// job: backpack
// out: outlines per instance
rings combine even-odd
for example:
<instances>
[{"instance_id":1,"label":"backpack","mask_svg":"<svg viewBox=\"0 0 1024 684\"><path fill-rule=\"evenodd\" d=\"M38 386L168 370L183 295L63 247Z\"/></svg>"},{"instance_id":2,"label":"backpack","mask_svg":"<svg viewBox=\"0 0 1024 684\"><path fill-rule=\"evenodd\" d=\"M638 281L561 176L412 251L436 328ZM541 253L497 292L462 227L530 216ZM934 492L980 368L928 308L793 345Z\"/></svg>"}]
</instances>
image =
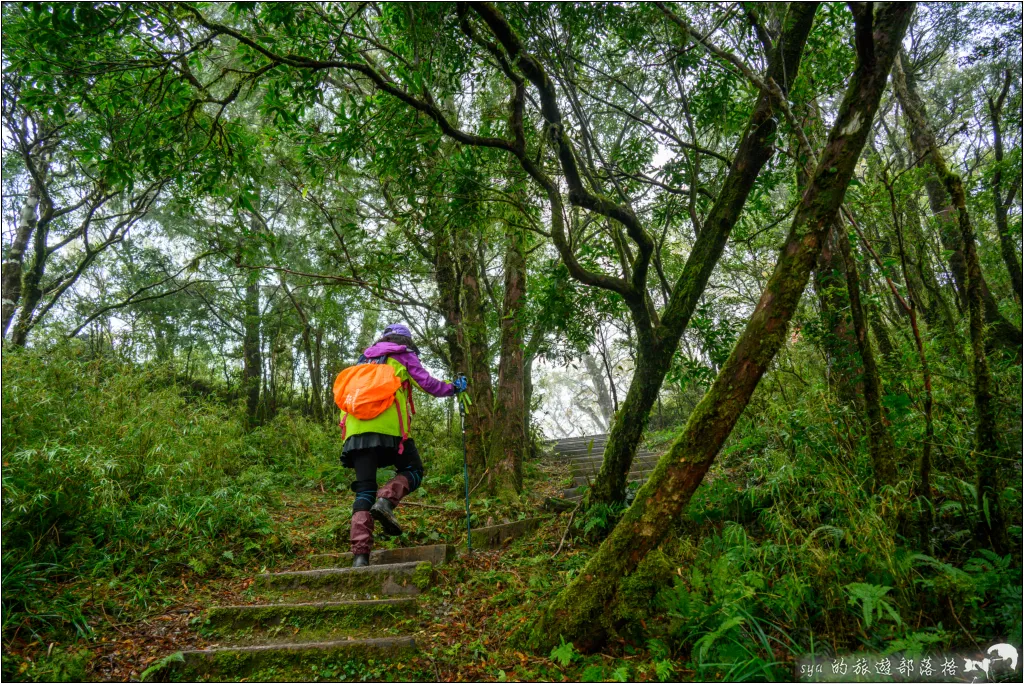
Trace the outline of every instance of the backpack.
<instances>
[{"instance_id":1,"label":"backpack","mask_svg":"<svg viewBox=\"0 0 1024 684\"><path fill-rule=\"evenodd\" d=\"M336 378L333 389L336 404L344 412L339 424L344 441L346 432L345 424L350 414L360 420L367 420L378 417L393 405L397 413L401 439L398 450L399 455L404 452L404 443L408 437L407 427L404 423L401 409L395 401L397 391L405 385L409 420L415 413L415 407L412 401L411 386L398 378L393 367L386 362L387 357L364 361L341 371Z\"/></svg>"}]
</instances>

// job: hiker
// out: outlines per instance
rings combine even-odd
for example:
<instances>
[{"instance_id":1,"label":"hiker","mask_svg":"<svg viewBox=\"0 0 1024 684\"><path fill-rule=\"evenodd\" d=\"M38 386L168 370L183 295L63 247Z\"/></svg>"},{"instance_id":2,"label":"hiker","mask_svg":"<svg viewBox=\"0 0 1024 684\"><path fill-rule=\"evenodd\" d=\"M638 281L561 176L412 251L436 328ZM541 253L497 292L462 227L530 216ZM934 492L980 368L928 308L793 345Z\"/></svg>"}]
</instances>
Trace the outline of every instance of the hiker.
<instances>
[{"instance_id":1,"label":"hiker","mask_svg":"<svg viewBox=\"0 0 1024 684\"><path fill-rule=\"evenodd\" d=\"M393 511L402 498L419 487L424 475L424 468L414 441L409 435L412 416L416 413L412 396L412 384L435 397L446 397L466 390L466 379L462 376L454 383L443 382L431 376L421 364L408 327L400 324L393 324L386 327L380 339L364 351L356 365L341 372L335 383L335 400L344 412L341 423L343 440L342 465L355 470L356 481L350 486L355 493L350 533L351 550L354 556L353 568L368 565L373 542L374 519L379 521L386 536L398 536L402 531ZM396 475L382 487L377 488L376 470L384 467L395 467ZM391 367L367 368L367 364L385 365ZM363 415L363 419L357 418L354 412Z\"/></svg>"}]
</instances>

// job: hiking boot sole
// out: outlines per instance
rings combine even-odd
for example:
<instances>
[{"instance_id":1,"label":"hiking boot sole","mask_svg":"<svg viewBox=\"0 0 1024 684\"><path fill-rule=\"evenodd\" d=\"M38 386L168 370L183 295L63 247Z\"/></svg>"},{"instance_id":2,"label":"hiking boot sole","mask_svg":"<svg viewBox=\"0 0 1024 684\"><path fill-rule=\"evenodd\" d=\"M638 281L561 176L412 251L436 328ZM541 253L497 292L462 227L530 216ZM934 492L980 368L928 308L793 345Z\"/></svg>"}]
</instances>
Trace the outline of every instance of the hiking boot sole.
<instances>
[{"instance_id":1,"label":"hiking boot sole","mask_svg":"<svg viewBox=\"0 0 1024 684\"><path fill-rule=\"evenodd\" d=\"M375 504L370 510L371 516L381 524L383 533L387 536L401 536L402 530L396 519L384 510Z\"/></svg>"}]
</instances>

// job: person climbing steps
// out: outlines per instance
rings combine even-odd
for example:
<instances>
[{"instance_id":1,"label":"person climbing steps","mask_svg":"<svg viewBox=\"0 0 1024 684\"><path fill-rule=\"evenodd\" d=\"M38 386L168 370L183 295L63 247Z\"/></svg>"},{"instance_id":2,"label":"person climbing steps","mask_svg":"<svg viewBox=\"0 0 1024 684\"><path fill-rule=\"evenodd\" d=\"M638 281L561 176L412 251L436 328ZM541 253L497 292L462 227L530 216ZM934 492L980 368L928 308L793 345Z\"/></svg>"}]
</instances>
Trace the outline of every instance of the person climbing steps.
<instances>
[{"instance_id":1,"label":"person climbing steps","mask_svg":"<svg viewBox=\"0 0 1024 684\"><path fill-rule=\"evenodd\" d=\"M343 441L342 465L355 470L356 479L351 488L355 494L350 532L350 541L354 567L367 566L373 545L374 520L380 522L384 535L399 536L402 530L394 511L403 498L421 486L425 471L414 440L410 437L411 421L416 409L412 397L412 385L436 397L446 397L467 390L464 376L452 384L433 378L420 362L418 349L413 342L408 328L400 324L393 324L386 327L380 339L364 351L357 364L340 372L334 384L335 401L344 414L340 423ZM382 487L376 488L377 469L394 466L396 475Z\"/></svg>"}]
</instances>

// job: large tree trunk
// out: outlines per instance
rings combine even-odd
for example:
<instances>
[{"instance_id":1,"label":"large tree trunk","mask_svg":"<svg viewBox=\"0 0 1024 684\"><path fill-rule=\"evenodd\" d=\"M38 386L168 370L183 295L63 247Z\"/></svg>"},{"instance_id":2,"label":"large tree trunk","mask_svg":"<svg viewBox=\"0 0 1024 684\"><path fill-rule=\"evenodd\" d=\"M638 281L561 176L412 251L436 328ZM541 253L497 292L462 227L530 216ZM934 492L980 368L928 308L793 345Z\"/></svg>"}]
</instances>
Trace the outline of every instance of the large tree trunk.
<instances>
[{"instance_id":1,"label":"large tree trunk","mask_svg":"<svg viewBox=\"0 0 1024 684\"><path fill-rule=\"evenodd\" d=\"M920 164L928 164L931 170L925 184L932 211L938 223L939 233L944 249L950 253L949 264L961 306L969 307L967 289L967 255L955 201L951 202L948 185L943 179L943 169L948 170L948 166L928 121L925 106L918 92L915 78L909 71L909 60L902 59L894 70L894 86L903 111L912 146ZM1019 355L1022 347L1022 333L1002 315L982 273L979 270L977 286L985 321L991 326L991 341Z\"/></svg>"},{"instance_id":2,"label":"large tree trunk","mask_svg":"<svg viewBox=\"0 0 1024 684\"><path fill-rule=\"evenodd\" d=\"M896 483L895 446L886 426L881 401L881 385L878 371L867 330L867 324L861 300L860 284L857 266L852 254L848 235L842 222L837 219L833 231L845 265L845 274L856 348L861 361L862 379L858 384L862 394L868 429L869 447L874 473L876 489Z\"/></svg>"},{"instance_id":3,"label":"large tree trunk","mask_svg":"<svg viewBox=\"0 0 1024 684\"><path fill-rule=\"evenodd\" d=\"M260 331L259 292L258 277L254 271L247 274L243 312L243 363L242 386L246 401L246 423L248 430L256 427L260 421L260 392L262 376L262 365Z\"/></svg>"},{"instance_id":4,"label":"large tree trunk","mask_svg":"<svg viewBox=\"0 0 1024 684\"><path fill-rule=\"evenodd\" d=\"M509 228L506 238L507 242L504 263L504 300L501 320L499 369L494 431L488 461L489 477L488 482L489 492L502 500L516 500L522 491L522 466L526 443L524 367L524 341L522 317L526 291L526 264L521 236L516 229Z\"/></svg>"},{"instance_id":5,"label":"large tree trunk","mask_svg":"<svg viewBox=\"0 0 1024 684\"><path fill-rule=\"evenodd\" d=\"M807 190L803 195L778 261L753 314L714 383L692 413L686 427L660 462L623 518L571 584L550 603L532 629L534 645L548 649L562 637L586 646L600 642L611 625L611 608L623 577L632 573L643 558L659 545L687 504L734 427L767 368L788 338L788 327L818 257L823 240L841 204L886 85L887 76L914 9L913 3L889 3L880 7L872 22L871 9L855 6L858 61L825 148Z\"/></svg>"},{"instance_id":6,"label":"large tree trunk","mask_svg":"<svg viewBox=\"0 0 1024 684\"><path fill-rule=\"evenodd\" d=\"M624 501L627 477L642 435L675 351L743 207L760 171L772 156L779 115L774 109L772 96L762 92L756 103L722 188L697 238L657 329L652 332L652 343L639 346L635 373L626 397L620 406L610 432L601 469L590 493L590 501L610 503ZM783 30L769 64L768 74L785 92L797 73L806 40L811 28L817 7L817 3L792 3Z\"/></svg>"}]
</instances>

